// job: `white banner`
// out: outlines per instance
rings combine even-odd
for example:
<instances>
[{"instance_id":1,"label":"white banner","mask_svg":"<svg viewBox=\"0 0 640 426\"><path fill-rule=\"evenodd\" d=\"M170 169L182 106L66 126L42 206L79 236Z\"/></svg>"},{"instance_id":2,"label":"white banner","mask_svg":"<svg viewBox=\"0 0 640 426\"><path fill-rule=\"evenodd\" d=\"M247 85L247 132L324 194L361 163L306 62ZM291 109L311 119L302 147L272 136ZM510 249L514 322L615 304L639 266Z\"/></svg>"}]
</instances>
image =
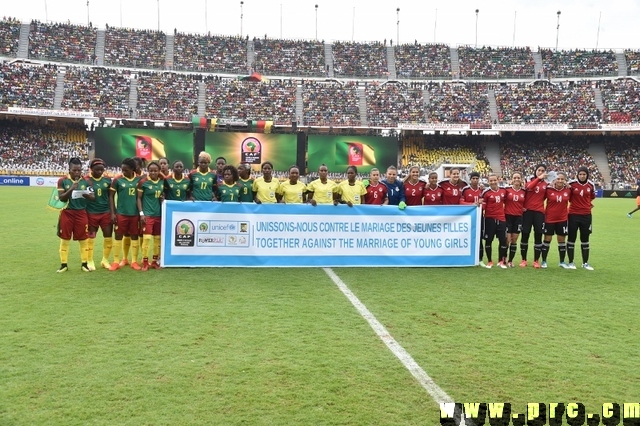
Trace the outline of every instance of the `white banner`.
<instances>
[{"instance_id":1,"label":"white banner","mask_svg":"<svg viewBox=\"0 0 640 426\"><path fill-rule=\"evenodd\" d=\"M31 176L30 178L29 176L30 182L29 186L50 187L56 187L60 176L54 177L49 176L45 177L39 176L33 177L35 176Z\"/></svg>"},{"instance_id":2,"label":"white banner","mask_svg":"<svg viewBox=\"0 0 640 426\"><path fill-rule=\"evenodd\" d=\"M22 115L48 116L57 117L65 117L78 118L91 119L95 118L94 112L88 111L62 110L28 108L13 107L9 107L8 112L13 114Z\"/></svg>"}]
</instances>

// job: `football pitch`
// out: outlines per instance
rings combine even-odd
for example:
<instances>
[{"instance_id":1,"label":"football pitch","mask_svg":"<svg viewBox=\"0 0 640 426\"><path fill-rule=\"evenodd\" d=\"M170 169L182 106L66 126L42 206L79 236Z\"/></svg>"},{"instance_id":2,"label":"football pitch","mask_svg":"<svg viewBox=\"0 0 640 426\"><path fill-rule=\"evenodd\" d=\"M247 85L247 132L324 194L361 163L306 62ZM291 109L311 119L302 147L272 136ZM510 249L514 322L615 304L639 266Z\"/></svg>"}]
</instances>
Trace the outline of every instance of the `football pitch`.
<instances>
[{"instance_id":1,"label":"football pitch","mask_svg":"<svg viewBox=\"0 0 640 426\"><path fill-rule=\"evenodd\" d=\"M81 272L77 243L71 243L68 273L58 274L57 213L45 209L51 188L0 188L0 266L0 425L161 425L440 425L440 407L429 392L443 392L456 402L512 403L512 411L526 413L527 403L583 403L587 413L601 413L604 403L640 403L640 372L637 361L640 350L640 319L636 277L640 215L629 220L625 214L634 208L635 199L596 199L590 261L596 271L560 269L555 239L549 253L549 269L415 268L333 268L336 276L381 325L378 335L325 269L308 268L167 269L143 273L132 270ZM433 382L418 381L384 341L390 338ZM100 261L102 241L98 236L94 260ZM581 260L578 244L575 263Z\"/></svg>"}]
</instances>

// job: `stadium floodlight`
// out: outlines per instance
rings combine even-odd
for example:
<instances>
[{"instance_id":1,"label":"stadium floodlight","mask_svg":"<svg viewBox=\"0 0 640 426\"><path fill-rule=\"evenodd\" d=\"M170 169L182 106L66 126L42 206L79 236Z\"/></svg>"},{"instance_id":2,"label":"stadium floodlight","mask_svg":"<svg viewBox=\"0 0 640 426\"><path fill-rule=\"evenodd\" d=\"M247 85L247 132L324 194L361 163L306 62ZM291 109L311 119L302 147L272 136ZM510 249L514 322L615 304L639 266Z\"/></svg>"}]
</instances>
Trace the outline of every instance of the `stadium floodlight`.
<instances>
[{"instance_id":1,"label":"stadium floodlight","mask_svg":"<svg viewBox=\"0 0 640 426\"><path fill-rule=\"evenodd\" d=\"M475 33L475 48L477 48L478 29L478 23L479 9L475 9L476 18Z\"/></svg>"},{"instance_id":2,"label":"stadium floodlight","mask_svg":"<svg viewBox=\"0 0 640 426\"><path fill-rule=\"evenodd\" d=\"M559 26L560 28L559 22L561 11L557 11L557 27L556 42L555 49L556 53L558 49L559 31Z\"/></svg>"},{"instance_id":3,"label":"stadium floodlight","mask_svg":"<svg viewBox=\"0 0 640 426\"><path fill-rule=\"evenodd\" d=\"M398 8L396 9L397 15L397 33L396 46L399 46L400 41L399 38L399 25L400 21L399 20L399 16L400 8Z\"/></svg>"},{"instance_id":4,"label":"stadium floodlight","mask_svg":"<svg viewBox=\"0 0 640 426\"><path fill-rule=\"evenodd\" d=\"M318 4L315 4L315 36L316 42L318 39Z\"/></svg>"},{"instance_id":5,"label":"stadium floodlight","mask_svg":"<svg viewBox=\"0 0 640 426\"><path fill-rule=\"evenodd\" d=\"M240 17L240 35L242 38L243 32L243 7L244 1L240 1L240 8L241 12Z\"/></svg>"}]
</instances>

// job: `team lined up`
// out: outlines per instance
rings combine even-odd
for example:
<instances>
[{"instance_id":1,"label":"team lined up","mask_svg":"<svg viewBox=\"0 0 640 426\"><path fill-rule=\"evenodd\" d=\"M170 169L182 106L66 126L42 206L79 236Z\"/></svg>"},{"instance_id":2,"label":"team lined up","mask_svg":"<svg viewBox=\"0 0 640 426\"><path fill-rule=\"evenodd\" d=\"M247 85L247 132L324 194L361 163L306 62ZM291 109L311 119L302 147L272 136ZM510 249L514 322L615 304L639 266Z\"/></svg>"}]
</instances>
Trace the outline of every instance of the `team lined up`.
<instances>
[{"instance_id":1,"label":"team lined up","mask_svg":"<svg viewBox=\"0 0 640 426\"><path fill-rule=\"evenodd\" d=\"M384 180L380 178L380 170L372 168L369 180L356 180L357 168L351 165L347 170L347 179L339 183L328 179L328 167L322 164L318 171L319 178L307 184L300 181L300 172L297 166L290 167L288 180L281 182L273 176L273 164L267 161L261 165L262 176L252 179L250 165L240 164L238 168L227 164L223 157L217 157L215 170L210 169L211 156L203 151L198 158L197 168L186 175L182 161L174 161L170 170L168 158L147 164L147 175L143 174L143 160L136 158L124 159L121 166L122 173L114 179L104 176L105 164L101 159L91 160L89 176L81 177L82 164L78 158L69 162L69 175L58 181L59 200L68 202L60 216L59 225L61 272L68 271L68 248L72 237L80 243L82 271L96 270L93 256L96 234L99 228L104 236L102 266L113 271L130 264L132 270L160 269L161 204L163 200L274 203L344 204L351 207L358 204L395 205L402 210L408 206L433 205L476 204L484 209L480 253L480 265L492 268L492 245L494 238L499 242L498 265L503 268L512 267L520 232L521 267L527 267L528 242L532 229L534 234L534 268L545 268L552 235L557 235L561 267L575 269L574 260L575 242L580 231L583 268L594 269L588 264L592 201L595 197L595 187L588 179L588 169L580 168L576 180L569 182L561 171L550 186L546 181L546 166L538 165L535 175L525 185L521 173L514 173L510 187L499 188L497 175L490 175L487 188L481 187L479 173L472 172L468 183L460 179L460 169L450 169L450 178L440 181L436 172L429 173L427 182L421 181L419 168L413 166L404 182L398 178L395 166L388 167ZM142 266L137 262L142 248ZM485 252L488 262L483 263ZM113 261L108 260L113 251Z\"/></svg>"}]
</instances>

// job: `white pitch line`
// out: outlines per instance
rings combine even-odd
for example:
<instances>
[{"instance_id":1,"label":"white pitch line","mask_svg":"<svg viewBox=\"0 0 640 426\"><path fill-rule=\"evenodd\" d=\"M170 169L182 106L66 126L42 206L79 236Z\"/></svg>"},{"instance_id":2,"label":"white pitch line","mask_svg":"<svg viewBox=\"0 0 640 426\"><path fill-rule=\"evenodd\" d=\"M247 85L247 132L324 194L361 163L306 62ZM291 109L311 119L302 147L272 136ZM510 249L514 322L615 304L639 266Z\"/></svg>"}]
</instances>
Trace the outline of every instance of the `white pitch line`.
<instances>
[{"instance_id":1,"label":"white pitch line","mask_svg":"<svg viewBox=\"0 0 640 426\"><path fill-rule=\"evenodd\" d=\"M357 297L331 268L323 268L324 271L353 305L360 314L369 324L376 334L414 377L424 389L428 392L435 402L441 406L444 404L452 409L454 401L447 393L436 384L433 380L417 363L413 358L390 334L386 329L368 309ZM467 426L471 426L472 422L467 419ZM463 418L460 425L466 425Z\"/></svg>"}]
</instances>

